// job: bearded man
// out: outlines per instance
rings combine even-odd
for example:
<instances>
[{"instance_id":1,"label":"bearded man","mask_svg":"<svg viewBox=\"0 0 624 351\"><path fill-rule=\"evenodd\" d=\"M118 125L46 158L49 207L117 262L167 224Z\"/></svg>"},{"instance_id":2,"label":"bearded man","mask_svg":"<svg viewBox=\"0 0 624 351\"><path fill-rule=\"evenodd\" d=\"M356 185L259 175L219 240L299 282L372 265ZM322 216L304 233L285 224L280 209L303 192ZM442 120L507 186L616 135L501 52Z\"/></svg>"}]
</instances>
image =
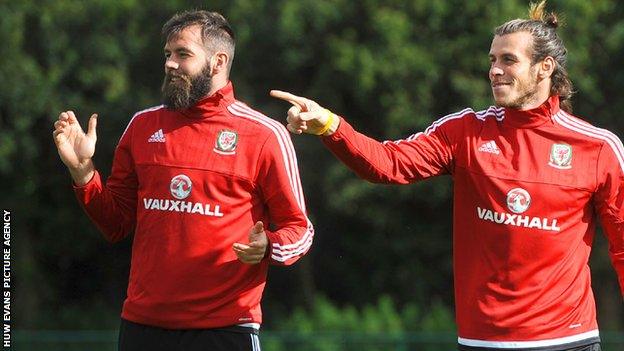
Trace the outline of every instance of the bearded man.
<instances>
[{"instance_id":1,"label":"bearded man","mask_svg":"<svg viewBox=\"0 0 624 351\"><path fill-rule=\"evenodd\" d=\"M119 350L260 350L258 332L262 319L260 304L269 264L291 265L309 250L314 235L313 226L307 217L295 153L289 135L283 126L235 99L229 76L235 49L234 33L224 16L214 12L191 11L176 14L163 27L165 62L165 77L162 87L163 105L136 112L123 133L115 152L111 174L104 185L92 160L95 151L97 115L92 115L85 134L73 111L62 112L54 125L53 136L61 159L69 169L77 198L87 214L110 242L120 241L134 229L131 267L126 300L123 306L119 337Z\"/></svg>"}]
</instances>

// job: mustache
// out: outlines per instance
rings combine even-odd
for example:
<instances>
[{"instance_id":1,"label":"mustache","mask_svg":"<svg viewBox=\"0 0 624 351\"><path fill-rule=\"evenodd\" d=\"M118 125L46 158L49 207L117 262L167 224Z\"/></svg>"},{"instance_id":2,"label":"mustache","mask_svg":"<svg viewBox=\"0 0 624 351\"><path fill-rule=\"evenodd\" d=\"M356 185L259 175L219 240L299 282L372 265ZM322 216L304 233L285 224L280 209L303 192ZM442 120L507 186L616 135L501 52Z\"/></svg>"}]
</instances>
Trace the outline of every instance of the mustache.
<instances>
[{"instance_id":1,"label":"mustache","mask_svg":"<svg viewBox=\"0 0 624 351\"><path fill-rule=\"evenodd\" d=\"M191 82L191 78L188 76L183 74L167 73L165 75L165 80L168 84L169 83L171 82L173 78L177 78L182 80L188 84L192 83Z\"/></svg>"}]
</instances>

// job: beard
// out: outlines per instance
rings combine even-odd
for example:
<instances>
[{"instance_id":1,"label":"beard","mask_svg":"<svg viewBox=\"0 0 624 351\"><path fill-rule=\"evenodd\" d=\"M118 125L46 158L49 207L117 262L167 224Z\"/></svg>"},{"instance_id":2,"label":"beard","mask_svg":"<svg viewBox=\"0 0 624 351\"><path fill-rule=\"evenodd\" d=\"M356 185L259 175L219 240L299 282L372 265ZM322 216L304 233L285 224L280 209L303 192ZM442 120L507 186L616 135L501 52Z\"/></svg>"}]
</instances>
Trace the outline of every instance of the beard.
<instances>
[{"instance_id":1,"label":"beard","mask_svg":"<svg viewBox=\"0 0 624 351\"><path fill-rule=\"evenodd\" d=\"M498 107L502 107L516 109L520 110L524 108L528 103L535 99L535 97L537 94L537 84L521 84L518 88L518 95L515 99L511 100L506 99L497 103Z\"/></svg>"},{"instance_id":2,"label":"beard","mask_svg":"<svg viewBox=\"0 0 624 351\"><path fill-rule=\"evenodd\" d=\"M538 94L538 84L537 77L532 77L537 74L532 70L527 80L518 80L514 83L515 97L507 96L501 99L496 100L496 106L521 110L535 99Z\"/></svg>"},{"instance_id":3,"label":"beard","mask_svg":"<svg viewBox=\"0 0 624 351\"><path fill-rule=\"evenodd\" d=\"M182 74L168 73L165 75L161 90L162 92L162 101L165 106L171 109L176 110L187 109L193 106L209 93L212 85L210 71L210 67L207 63L202 70L197 75L191 76ZM171 79L178 78L174 81Z\"/></svg>"}]
</instances>

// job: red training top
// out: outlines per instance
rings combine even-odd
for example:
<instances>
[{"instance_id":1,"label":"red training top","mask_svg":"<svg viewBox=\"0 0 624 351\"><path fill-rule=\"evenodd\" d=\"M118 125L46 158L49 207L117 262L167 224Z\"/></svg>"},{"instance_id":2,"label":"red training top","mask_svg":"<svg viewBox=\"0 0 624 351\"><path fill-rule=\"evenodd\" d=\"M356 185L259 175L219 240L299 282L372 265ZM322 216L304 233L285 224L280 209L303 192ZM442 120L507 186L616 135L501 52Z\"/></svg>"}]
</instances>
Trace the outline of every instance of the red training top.
<instances>
[{"instance_id":1,"label":"red training top","mask_svg":"<svg viewBox=\"0 0 624 351\"><path fill-rule=\"evenodd\" d=\"M322 140L334 154L360 176L372 182L404 184L443 174L451 174L454 182L454 277L459 343L466 346L500 348L527 348L591 342L598 339L594 298L591 290L588 260L598 217L610 244L610 255L624 293L624 149L620 140L610 132L593 126L561 110L556 95L535 110L523 111L492 107L478 113L469 108L440 119L424 131L402 140L380 143L357 132L343 119L336 133Z\"/></svg>"},{"instance_id":2,"label":"red training top","mask_svg":"<svg viewBox=\"0 0 624 351\"><path fill-rule=\"evenodd\" d=\"M235 100L231 83L188 110L176 111L159 106L135 114L122 136L115 152L111 174L104 187L98 173L84 186L75 188L75 193L88 215L110 241L119 241L135 228L129 285L121 317L134 322L171 329L208 328L261 322L260 302L269 264L291 265L309 250L313 237L313 227L307 217L295 153L288 133L282 125ZM263 221L269 240L268 257L256 265L242 264L231 249L234 242L247 243L250 230L256 221Z\"/></svg>"}]
</instances>

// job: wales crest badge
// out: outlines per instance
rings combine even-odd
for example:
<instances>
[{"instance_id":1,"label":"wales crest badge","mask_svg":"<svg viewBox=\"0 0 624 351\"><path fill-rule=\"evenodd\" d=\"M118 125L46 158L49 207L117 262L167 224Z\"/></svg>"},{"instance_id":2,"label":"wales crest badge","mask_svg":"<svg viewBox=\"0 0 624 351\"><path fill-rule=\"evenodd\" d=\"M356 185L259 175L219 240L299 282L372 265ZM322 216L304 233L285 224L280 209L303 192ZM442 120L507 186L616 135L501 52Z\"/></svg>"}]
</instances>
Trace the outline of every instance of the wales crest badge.
<instances>
[{"instance_id":1,"label":"wales crest badge","mask_svg":"<svg viewBox=\"0 0 624 351\"><path fill-rule=\"evenodd\" d=\"M548 164L553 167L560 169L568 169L572 168L571 164L572 158L572 148L570 145L562 143L560 144L556 143L552 145Z\"/></svg>"},{"instance_id":2,"label":"wales crest badge","mask_svg":"<svg viewBox=\"0 0 624 351\"><path fill-rule=\"evenodd\" d=\"M213 150L217 153L225 155L231 155L235 154L235 152L238 140L238 135L235 131L227 130L221 130L218 134L216 139L215 146Z\"/></svg>"}]
</instances>

